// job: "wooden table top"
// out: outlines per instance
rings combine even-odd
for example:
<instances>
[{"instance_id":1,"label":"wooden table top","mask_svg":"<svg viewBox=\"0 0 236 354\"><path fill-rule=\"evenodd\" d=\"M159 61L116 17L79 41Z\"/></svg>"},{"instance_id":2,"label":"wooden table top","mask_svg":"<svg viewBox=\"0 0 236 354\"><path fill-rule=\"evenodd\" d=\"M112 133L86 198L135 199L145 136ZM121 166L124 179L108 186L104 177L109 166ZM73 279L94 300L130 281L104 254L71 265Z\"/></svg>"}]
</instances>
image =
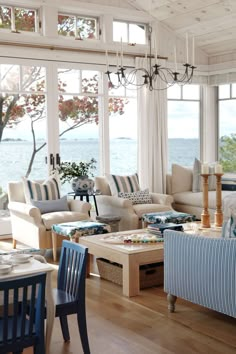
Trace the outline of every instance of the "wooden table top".
<instances>
[{"instance_id":1,"label":"wooden table top","mask_svg":"<svg viewBox=\"0 0 236 354\"><path fill-rule=\"evenodd\" d=\"M132 230L120 232L90 236L84 236L79 238L79 243L89 247L89 245L94 245L101 246L105 248L118 251L124 253L130 254L143 252L157 250L163 250L163 242L147 243L124 243L121 241L122 237L135 234L147 234L146 229L140 229L136 230ZM120 235L120 240L119 238L116 243L115 239L116 237L118 238Z\"/></svg>"}]
</instances>

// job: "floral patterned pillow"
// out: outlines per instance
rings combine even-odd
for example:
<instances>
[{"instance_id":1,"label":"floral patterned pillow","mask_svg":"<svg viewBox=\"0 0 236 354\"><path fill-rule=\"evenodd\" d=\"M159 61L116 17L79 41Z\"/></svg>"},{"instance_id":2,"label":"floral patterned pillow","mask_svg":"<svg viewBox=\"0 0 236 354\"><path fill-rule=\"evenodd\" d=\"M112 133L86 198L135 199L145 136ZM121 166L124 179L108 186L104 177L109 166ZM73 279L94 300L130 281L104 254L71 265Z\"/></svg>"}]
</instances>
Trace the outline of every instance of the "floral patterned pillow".
<instances>
[{"instance_id":1,"label":"floral patterned pillow","mask_svg":"<svg viewBox=\"0 0 236 354\"><path fill-rule=\"evenodd\" d=\"M119 197L131 200L132 202L132 204L152 204L152 200L150 195L149 193L149 189L145 189L145 190L134 192L133 193L129 192L119 192L118 195Z\"/></svg>"}]
</instances>

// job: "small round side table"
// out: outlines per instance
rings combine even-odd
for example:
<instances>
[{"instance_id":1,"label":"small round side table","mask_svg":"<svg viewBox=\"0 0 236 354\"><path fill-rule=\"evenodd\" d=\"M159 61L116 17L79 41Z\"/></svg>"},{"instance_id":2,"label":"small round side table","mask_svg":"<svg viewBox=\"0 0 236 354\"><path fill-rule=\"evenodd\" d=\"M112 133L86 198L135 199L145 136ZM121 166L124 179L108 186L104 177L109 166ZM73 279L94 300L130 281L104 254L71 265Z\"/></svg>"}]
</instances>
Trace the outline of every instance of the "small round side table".
<instances>
[{"instance_id":1,"label":"small round side table","mask_svg":"<svg viewBox=\"0 0 236 354\"><path fill-rule=\"evenodd\" d=\"M119 230L119 223L121 219L121 217L120 216L108 215L99 215L101 216L96 216L96 220L100 222L106 223L106 224L110 225L111 229L111 232L118 232Z\"/></svg>"}]
</instances>

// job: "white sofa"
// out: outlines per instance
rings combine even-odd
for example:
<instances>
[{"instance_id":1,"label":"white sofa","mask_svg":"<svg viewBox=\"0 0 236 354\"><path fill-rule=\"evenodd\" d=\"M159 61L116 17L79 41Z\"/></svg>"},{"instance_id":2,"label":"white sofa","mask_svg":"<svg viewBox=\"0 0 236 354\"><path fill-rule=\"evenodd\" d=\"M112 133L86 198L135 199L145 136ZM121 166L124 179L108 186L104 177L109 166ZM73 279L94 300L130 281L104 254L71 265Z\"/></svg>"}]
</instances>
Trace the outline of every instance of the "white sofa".
<instances>
[{"instance_id":1,"label":"white sofa","mask_svg":"<svg viewBox=\"0 0 236 354\"><path fill-rule=\"evenodd\" d=\"M193 214L200 220L203 207L203 196L202 192L192 192L193 174L193 169L185 167L179 165L175 165L172 169L172 174L167 174L167 193L171 195L174 199L173 208L177 211ZM208 192L208 198L209 212L212 218L213 218L216 207L216 190L212 190ZM224 204L224 198L229 195L235 194L236 192L222 190L222 204ZM236 204L235 207L236 210Z\"/></svg>"}]
</instances>

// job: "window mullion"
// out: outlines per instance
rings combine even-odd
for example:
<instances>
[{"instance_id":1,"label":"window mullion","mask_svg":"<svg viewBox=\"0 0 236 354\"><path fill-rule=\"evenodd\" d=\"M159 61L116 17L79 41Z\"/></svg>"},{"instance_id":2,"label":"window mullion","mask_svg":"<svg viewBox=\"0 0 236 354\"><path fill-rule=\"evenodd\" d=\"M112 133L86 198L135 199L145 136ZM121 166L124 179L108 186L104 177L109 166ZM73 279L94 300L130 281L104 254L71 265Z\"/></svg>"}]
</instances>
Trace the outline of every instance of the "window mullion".
<instances>
[{"instance_id":1,"label":"window mullion","mask_svg":"<svg viewBox=\"0 0 236 354\"><path fill-rule=\"evenodd\" d=\"M12 7L11 10L11 29L14 33L16 31L15 20L15 7Z\"/></svg>"}]
</instances>

